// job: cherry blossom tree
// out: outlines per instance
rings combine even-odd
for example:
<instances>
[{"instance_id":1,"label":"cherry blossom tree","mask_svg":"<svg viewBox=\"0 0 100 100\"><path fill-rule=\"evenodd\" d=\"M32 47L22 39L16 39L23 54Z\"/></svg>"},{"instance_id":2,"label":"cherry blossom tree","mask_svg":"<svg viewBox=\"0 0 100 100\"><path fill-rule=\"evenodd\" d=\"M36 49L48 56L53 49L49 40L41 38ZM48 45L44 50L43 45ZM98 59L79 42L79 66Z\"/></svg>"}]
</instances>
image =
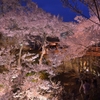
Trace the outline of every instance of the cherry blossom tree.
<instances>
[{"instance_id":1,"label":"cherry blossom tree","mask_svg":"<svg viewBox=\"0 0 100 100\"><path fill-rule=\"evenodd\" d=\"M64 62L62 61L69 61L74 58L78 57L82 57L85 53L89 46L100 42L100 26L96 25L89 20L78 16L75 19L80 22L79 23L69 22L62 22L62 20L58 17L57 17L45 12L41 9L34 3L27 2L27 7L24 8L23 6L18 6L20 10L17 13L16 9L9 11L0 16L0 28L0 69L3 65L3 67L7 68L7 73L3 71L4 74L0 74L0 78L2 78L2 81L0 81L3 85L4 82L5 87L0 99L7 97L9 95L17 98L19 96L20 98L20 95L24 95L23 98L27 95L30 98L32 98L36 96L40 96L38 92L37 93L38 90L44 92L44 89L47 93L51 87L54 88L51 91L58 93L57 91L61 89L58 81L57 84L52 81L52 77L53 77L59 73L55 73L53 69L58 69L56 68ZM96 17L92 17L89 19L93 20L98 23L98 19ZM19 91L13 94L13 92L16 88L20 90L20 94ZM48 80L41 80L43 79L46 74L46 78L50 79ZM28 7L32 9L31 10L25 9ZM34 92L37 94L34 96ZM6 80L5 82L5 78L6 76ZM22 86L20 85L23 84Z\"/></svg>"}]
</instances>

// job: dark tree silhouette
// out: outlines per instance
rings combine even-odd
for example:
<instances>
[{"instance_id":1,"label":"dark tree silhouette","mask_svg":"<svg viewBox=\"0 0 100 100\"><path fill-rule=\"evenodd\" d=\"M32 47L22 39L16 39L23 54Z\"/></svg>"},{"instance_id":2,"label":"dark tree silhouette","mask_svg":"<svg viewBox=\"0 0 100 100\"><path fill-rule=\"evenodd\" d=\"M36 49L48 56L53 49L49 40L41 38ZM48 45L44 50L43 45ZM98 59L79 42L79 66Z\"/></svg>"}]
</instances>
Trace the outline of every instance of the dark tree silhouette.
<instances>
[{"instance_id":1,"label":"dark tree silhouette","mask_svg":"<svg viewBox=\"0 0 100 100\"><path fill-rule=\"evenodd\" d=\"M88 7L89 10L91 15L94 15L98 18L99 22L99 23L97 23L95 24L99 24L100 26L100 4L100 0L61 0L61 1L65 7L68 7L79 14L86 18L88 17L84 14L83 13L83 12L80 8L79 6L80 4L81 3ZM92 19L91 21L95 23Z\"/></svg>"}]
</instances>

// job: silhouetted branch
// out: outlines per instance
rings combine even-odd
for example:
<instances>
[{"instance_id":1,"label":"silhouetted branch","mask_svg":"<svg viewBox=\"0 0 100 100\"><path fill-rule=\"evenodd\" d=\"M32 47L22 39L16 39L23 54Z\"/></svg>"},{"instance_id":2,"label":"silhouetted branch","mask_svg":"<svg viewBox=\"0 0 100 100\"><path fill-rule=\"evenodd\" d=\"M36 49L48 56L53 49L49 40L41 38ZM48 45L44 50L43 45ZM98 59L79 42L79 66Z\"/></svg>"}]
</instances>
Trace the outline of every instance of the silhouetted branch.
<instances>
[{"instance_id":1,"label":"silhouetted branch","mask_svg":"<svg viewBox=\"0 0 100 100\"><path fill-rule=\"evenodd\" d=\"M94 14L98 19L99 21L100 22L100 17L99 10L99 6L96 4L100 1L96 0L91 1L87 0L89 1L81 0L61 0L61 1L65 7L67 7L71 9L75 12L83 16L83 17L88 18L85 14L82 13L82 11L78 6L80 5L78 4L79 2L82 3L84 5L86 5ZM96 23L98 22L92 21L94 20L89 19L90 21L100 26L100 23ZM96 10L96 12L94 11ZM95 10L94 9L95 7Z\"/></svg>"}]
</instances>

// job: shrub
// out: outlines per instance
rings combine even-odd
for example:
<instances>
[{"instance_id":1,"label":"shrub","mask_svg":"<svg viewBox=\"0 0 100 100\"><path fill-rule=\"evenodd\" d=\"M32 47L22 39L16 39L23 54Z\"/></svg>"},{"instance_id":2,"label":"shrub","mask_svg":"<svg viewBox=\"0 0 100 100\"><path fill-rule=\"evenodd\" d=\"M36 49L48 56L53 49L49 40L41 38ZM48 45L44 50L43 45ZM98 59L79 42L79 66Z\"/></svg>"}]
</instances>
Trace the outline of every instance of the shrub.
<instances>
[{"instance_id":1,"label":"shrub","mask_svg":"<svg viewBox=\"0 0 100 100\"><path fill-rule=\"evenodd\" d=\"M34 75L36 73L33 71L28 73L27 72L26 77Z\"/></svg>"},{"instance_id":2,"label":"shrub","mask_svg":"<svg viewBox=\"0 0 100 100\"><path fill-rule=\"evenodd\" d=\"M7 72L8 70L9 69L5 68L5 66L0 66L0 73Z\"/></svg>"},{"instance_id":3,"label":"shrub","mask_svg":"<svg viewBox=\"0 0 100 100\"><path fill-rule=\"evenodd\" d=\"M49 78L49 74L45 71L40 71L39 74L39 78L42 80L48 80Z\"/></svg>"}]
</instances>

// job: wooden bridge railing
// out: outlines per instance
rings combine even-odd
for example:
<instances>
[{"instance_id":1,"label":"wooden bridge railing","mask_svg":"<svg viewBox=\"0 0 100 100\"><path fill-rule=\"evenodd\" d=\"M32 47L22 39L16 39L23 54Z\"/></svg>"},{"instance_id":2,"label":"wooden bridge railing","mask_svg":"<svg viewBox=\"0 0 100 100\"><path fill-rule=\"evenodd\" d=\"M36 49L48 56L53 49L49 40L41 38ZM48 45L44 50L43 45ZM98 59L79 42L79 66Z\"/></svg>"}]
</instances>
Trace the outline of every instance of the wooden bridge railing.
<instances>
[{"instance_id":1,"label":"wooden bridge railing","mask_svg":"<svg viewBox=\"0 0 100 100\"><path fill-rule=\"evenodd\" d=\"M100 47L90 47L88 51L86 53L87 56L100 56Z\"/></svg>"}]
</instances>

